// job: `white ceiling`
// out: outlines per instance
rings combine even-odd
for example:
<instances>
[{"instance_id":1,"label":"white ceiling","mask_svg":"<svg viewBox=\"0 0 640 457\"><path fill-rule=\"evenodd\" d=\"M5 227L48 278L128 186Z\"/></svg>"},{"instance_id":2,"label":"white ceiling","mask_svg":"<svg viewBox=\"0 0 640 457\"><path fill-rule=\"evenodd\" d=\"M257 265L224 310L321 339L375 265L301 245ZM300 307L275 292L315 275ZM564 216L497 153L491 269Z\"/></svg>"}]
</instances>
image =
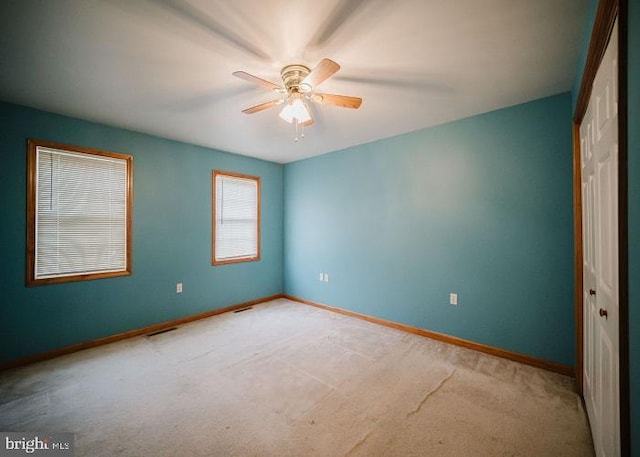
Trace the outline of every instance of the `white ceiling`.
<instances>
[{"instance_id":1,"label":"white ceiling","mask_svg":"<svg viewBox=\"0 0 640 457\"><path fill-rule=\"evenodd\" d=\"M92 0L3 0L0 4L0 96L2 100L235 153L286 163L570 90L575 72L586 12L586 0ZM279 84L280 67L297 62L313 68L324 56L338 62L343 68L319 87L322 92L359 96L365 100L359 110L313 105L314 125L306 130L306 139L295 144L293 126L279 119L277 108L246 116L241 109L273 99L274 93L231 76L233 71L243 70Z\"/></svg>"}]
</instances>

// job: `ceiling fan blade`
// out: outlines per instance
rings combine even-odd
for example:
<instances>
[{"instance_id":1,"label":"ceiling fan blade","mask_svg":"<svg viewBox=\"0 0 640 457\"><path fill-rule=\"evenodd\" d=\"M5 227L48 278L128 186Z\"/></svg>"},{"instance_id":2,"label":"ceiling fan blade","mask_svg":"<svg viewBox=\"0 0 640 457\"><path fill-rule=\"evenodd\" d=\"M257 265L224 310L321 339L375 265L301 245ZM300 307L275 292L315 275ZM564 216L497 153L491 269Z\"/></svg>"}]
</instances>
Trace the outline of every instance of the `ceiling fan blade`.
<instances>
[{"instance_id":1,"label":"ceiling fan blade","mask_svg":"<svg viewBox=\"0 0 640 457\"><path fill-rule=\"evenodd\" d=\"M340 65L333 61L325 58L304 78L300 85L307 85L313 88L317 87L319 85L324 81L335 73L340 69Z\"/></svg>"},{"instance_id":2,"label":"ceiling fan blade","mask_svg":"<svg viewBox=\"0 0 640 457\"><path fill-rule=\"evenodd\" d=\"M237 71L232 74L239 78L252 83L260 85L267 88L271 90L275 90L279 91L283 90L283 88L271 82L248 73L243 71Z\"/></svg>"},{"instance_id":3,"label":"ceiling fan blade","mask_svg":"<svg viewBox=\"0 0 640 457\"><path fill-rule=\"evenodd\" d=\"M312 117L311 119L303 123L298 124L305 127L306 127L310 126L314 124L314 121Z\"/></svg>"},{"instance_id":4,"label":"ceiling fan blade","mask_svg":"<svg viewBox=\"0 0 640 457\"><path fill-rule=\"evenodd\" d=\"M311 97L312 101L319 104L333 105L345 108L358 109L362 102L362 98L347 96L330 94L320 93L314 93Z\"/></svg>"},{"instance_id":5,"label":"ceiling fan blade","mask_svg":"<svg viewBox=\"0 0 640 457\"><path fill-rule=\"evenodd\" d=\"M278 99L260 104L243 110L241 111L246 114L251 114L267 109L274 107L278 105L282 104L283 100L281 99Z\"/></svg>"}]
</instances>

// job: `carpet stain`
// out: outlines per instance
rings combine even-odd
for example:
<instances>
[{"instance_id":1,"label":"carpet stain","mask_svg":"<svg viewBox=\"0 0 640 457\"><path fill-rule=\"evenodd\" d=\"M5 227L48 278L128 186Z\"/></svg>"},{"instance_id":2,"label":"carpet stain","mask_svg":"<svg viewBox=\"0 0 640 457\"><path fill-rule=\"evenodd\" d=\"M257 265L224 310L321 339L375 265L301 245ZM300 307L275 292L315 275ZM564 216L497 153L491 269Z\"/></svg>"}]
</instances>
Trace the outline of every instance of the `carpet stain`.
<instances>
[{"instance_id":1,"label":"carpet stain","mask_svg":"<svg viewBox=\"0 0 640 457\"><path fill-rule=\"evenodd\" d=\"M415 414L417 414L429 398L431 396L435 393L452 377L456 370L455 371L455 367L446 377L442 379L440 383L432 390L426 393L420 402L414 410L410 411L406 414L406 418L408 418Z\"/></svg>"}]
</instances>

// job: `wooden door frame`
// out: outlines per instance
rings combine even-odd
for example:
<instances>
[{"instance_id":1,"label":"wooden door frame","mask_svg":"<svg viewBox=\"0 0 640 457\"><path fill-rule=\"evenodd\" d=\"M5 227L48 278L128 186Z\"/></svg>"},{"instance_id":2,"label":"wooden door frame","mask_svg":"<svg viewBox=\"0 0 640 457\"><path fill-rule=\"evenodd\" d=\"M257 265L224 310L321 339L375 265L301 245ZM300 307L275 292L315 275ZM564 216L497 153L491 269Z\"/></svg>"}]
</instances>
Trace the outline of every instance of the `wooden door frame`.
<instances>
[{"instance_id":1,"label":"wooden door frame","mask_svg":"<svg viewBox=\"0 0 640 457\"><path fill-rule=\"evenodd\" d=\"M574 263L575 281L576 381L579 393L583 397L583 384L582 380L584 351L583 344L583 277L582 273L583 259L581 174L579 129L586 112L591 94L593 82L605 51L614 22L618 17L618 138L618 180L619 184L618 205L619 329L620 434L621 456L630 456L630 415L628 327L628 218L627 135L628 129L627 104L627 22L628 0L599 0L598 6L580 86L573 121L573 173L574 207Z\"/></svg>"}]
</instances>

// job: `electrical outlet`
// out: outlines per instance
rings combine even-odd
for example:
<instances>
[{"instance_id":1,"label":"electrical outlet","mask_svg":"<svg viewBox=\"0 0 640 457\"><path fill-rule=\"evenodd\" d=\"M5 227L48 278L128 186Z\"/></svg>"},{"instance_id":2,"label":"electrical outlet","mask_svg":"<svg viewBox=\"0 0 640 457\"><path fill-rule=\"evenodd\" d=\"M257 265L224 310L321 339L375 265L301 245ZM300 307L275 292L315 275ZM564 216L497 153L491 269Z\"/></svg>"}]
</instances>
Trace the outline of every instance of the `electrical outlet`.
<instances>
[{"instance_id":1,"label":"electrical outlet","mask_svg":"<svg viewBox=\"0 0 640 457\"><path fill-rule=\"evenodd\" d=\"M456 293L450 293L450 305L457 306L458 302L458 294Z\"/></svg>"},{"instance_id":2,"label":"electrical outlet","mask_svg":"<svg viewBox=\"0 0 640 457\"><path fill-rule=\"evenodd\" d=\"M329 282L329 275L325 273L323 279L324 282L327 283Z\"/></svg>"},{"instance_id":3,"label":"electrical outlet","mask_svg":"<svg viewBox=\"0 0 640 457\"><path fill-rule=\"evenodd\" d=\"M183 291L183 283L180 282L176 284L176 293L182 293Z\"/></svg>"},{"instance_id":4,"label":"electrical outlet","mask_svg":"<svg viewBox=\"0 0 640 457\"><path fill-rule=\"evenodd\" d=\"M324 275L323 273L319 273L319 281L323 281L324 279Z\"/></svg>"}]
</instances>

